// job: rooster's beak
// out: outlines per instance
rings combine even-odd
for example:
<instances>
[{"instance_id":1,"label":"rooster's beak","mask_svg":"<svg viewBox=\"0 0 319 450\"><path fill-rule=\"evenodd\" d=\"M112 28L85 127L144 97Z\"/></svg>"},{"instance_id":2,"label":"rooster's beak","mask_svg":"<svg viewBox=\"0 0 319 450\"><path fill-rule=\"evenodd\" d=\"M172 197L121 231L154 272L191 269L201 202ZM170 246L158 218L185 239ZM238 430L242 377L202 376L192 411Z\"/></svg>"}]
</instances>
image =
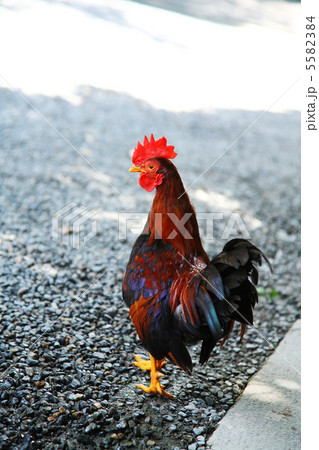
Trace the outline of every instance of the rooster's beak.
<instances>
[{"instance_id":1,"label":"rooster's beak","mask_svg":"<svg viewBox=\"0 0 319 450\"><path fill-rule=\"evenodd\" d=\"M145 172L144 169L140 168L142 167L136 166L132 166L129 170L129 172Z\"/></svg>"}]
</instances>

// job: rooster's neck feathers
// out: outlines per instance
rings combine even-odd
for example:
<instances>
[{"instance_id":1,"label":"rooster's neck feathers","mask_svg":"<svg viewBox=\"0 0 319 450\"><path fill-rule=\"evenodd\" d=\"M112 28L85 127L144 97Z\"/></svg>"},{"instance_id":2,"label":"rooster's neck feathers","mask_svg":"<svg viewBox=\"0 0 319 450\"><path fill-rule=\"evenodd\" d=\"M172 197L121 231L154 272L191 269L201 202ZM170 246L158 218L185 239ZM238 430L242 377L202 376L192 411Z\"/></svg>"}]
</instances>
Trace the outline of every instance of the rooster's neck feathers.
<instances>
[{"instance_id":1,"label":"rooster's neck feathers","mask_svg":"<svg viewBox=\"0 0 319 450\"><path fill-rule=\"evenodd\" d=\"M149 244L153 243L157 238L170 244L182 255L186 258L193 259L199 257L203 258L206 263L210 261L202 246L195 211L186 192L179 174L175 166L168 159L161 161L165 168L165 179L161 185L157 187L156 193L149 216L149 220L146 229L150 234Z\"/></svg>"}]
</instances>

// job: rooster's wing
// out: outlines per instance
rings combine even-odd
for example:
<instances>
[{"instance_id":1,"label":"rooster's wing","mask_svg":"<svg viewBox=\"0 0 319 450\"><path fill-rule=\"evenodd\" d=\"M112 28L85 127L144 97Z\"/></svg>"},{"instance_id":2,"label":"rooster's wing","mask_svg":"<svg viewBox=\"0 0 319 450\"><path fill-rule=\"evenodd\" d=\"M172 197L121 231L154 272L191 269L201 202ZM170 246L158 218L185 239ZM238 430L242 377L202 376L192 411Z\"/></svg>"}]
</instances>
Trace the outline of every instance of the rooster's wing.
<instances>
[{"instance_id":1,"label":"rooster's wing","mask_svg":"<svg viewBox=\"0 0 319 450\"><path fill-rule=\"evenodd\" d=\"M160 360L166 356L189 373L192 369L192 361L183 341L182 331L176 318L172 313L170 301L170 293L172 284L176 275L176 252L172 246L160 240L155 241L152 245L148 245L149 234L142 234L137 240L132 250L123 285L123 298L129 308L131 319L144 346L155 359Z\"/></svg>"}]
</instances>

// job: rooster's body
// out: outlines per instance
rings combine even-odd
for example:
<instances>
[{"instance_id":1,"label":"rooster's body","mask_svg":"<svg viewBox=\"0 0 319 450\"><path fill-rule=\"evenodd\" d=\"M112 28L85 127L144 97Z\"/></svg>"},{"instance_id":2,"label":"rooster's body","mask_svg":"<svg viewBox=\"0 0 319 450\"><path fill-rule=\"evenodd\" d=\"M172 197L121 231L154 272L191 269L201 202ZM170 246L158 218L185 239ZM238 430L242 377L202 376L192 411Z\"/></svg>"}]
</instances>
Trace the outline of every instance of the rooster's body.
<instances>
[{"instance_id":1,"label":"rooster's body","mask_svg":"<svg viewBox=\"0 0 319 450\"><path fill-rule=\"evenodd\" d=\"M258 281L258 273L253 263L262 263L262 252L245 239L235 239L227 243L221 253L211 260L202 247L195 213L176 168L168 159L174 157L173 147L167 147L165 138L155 142L152 135L150 142L144 139L144 147L139 144L133 155L134 167L130 170L141 172L140 185L149 191L156 187L156 193L146 226L133 247L123 285L123 297L129 308L130 315L140 339L150 355L150 361L143 361L138 356L135 364L143 369L151 370L151 384L149 388L138 385L147 392L153 392L171 397L159 383L159 370L165 363L163 359L167 358L190 374L192 370L192 361L186 347L202 340L200 363L206 362L217 341L222 338L226 339L235 320L242 323L242 334L246 324L253 324L253 309L258 299L255 285Z\"/></svg>"}]
</instances>

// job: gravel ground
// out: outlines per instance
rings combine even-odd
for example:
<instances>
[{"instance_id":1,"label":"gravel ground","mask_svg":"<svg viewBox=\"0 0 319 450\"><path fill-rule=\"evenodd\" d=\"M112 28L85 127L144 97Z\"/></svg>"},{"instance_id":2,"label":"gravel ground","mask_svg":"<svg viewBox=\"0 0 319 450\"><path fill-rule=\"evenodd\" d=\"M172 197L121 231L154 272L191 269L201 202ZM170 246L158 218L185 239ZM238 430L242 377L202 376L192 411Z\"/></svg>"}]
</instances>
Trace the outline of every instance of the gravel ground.
<instances>
[{"instance_id":1,"label":"gravel ground","mask_svg":"<svg viewBox=\"0 0 319 450\"><path fill-rule=\"evenodd\" d=\"M157 108L130 95L83 84L78 86L76 102L57 96L26 94L28 100L47 120L43 119L18 93L9 88L0 88L0 440L0 449L86 449L105 448L204 449L206 440L265 359L278 344L300 313L300 226L299 179L300 117L297 111L276 112L252 111L244 109L211 109L189 112L175 112ZM183 180L198 213L219 213L224 217L214 221L213 235L210 227L208 236L201 221L205 248L211 256L219 252L232 219L237 216L237 226L227 238L232 238L245 228L254 242L264 250L274 266L274 276L265 268L261 269L260 300L255 310L255 329L248 329L243 343L239 343L238 328L222 349L216 349L205 367L195 364L193 376L189 377L170 363L164 368L166 389L178 398L174 401L150 396L135 388L138 382L148 383L147 375L131 364L135 354L145 355L128 316L128 311L121 298L121 284L135 235L129 232L123 237L123 218L131 213L148 213L153 197L139 187L136 174L129 174L131 150L144 135L152 133L157 137L166 136L169 144L174 144L178 155L175 161ZM205 175L200 176L230 145L231 147ZM192 349L194 361L198 361L199 347ZM256 121L249 131L242 133Z\"/></svg>"}]
</instances>

